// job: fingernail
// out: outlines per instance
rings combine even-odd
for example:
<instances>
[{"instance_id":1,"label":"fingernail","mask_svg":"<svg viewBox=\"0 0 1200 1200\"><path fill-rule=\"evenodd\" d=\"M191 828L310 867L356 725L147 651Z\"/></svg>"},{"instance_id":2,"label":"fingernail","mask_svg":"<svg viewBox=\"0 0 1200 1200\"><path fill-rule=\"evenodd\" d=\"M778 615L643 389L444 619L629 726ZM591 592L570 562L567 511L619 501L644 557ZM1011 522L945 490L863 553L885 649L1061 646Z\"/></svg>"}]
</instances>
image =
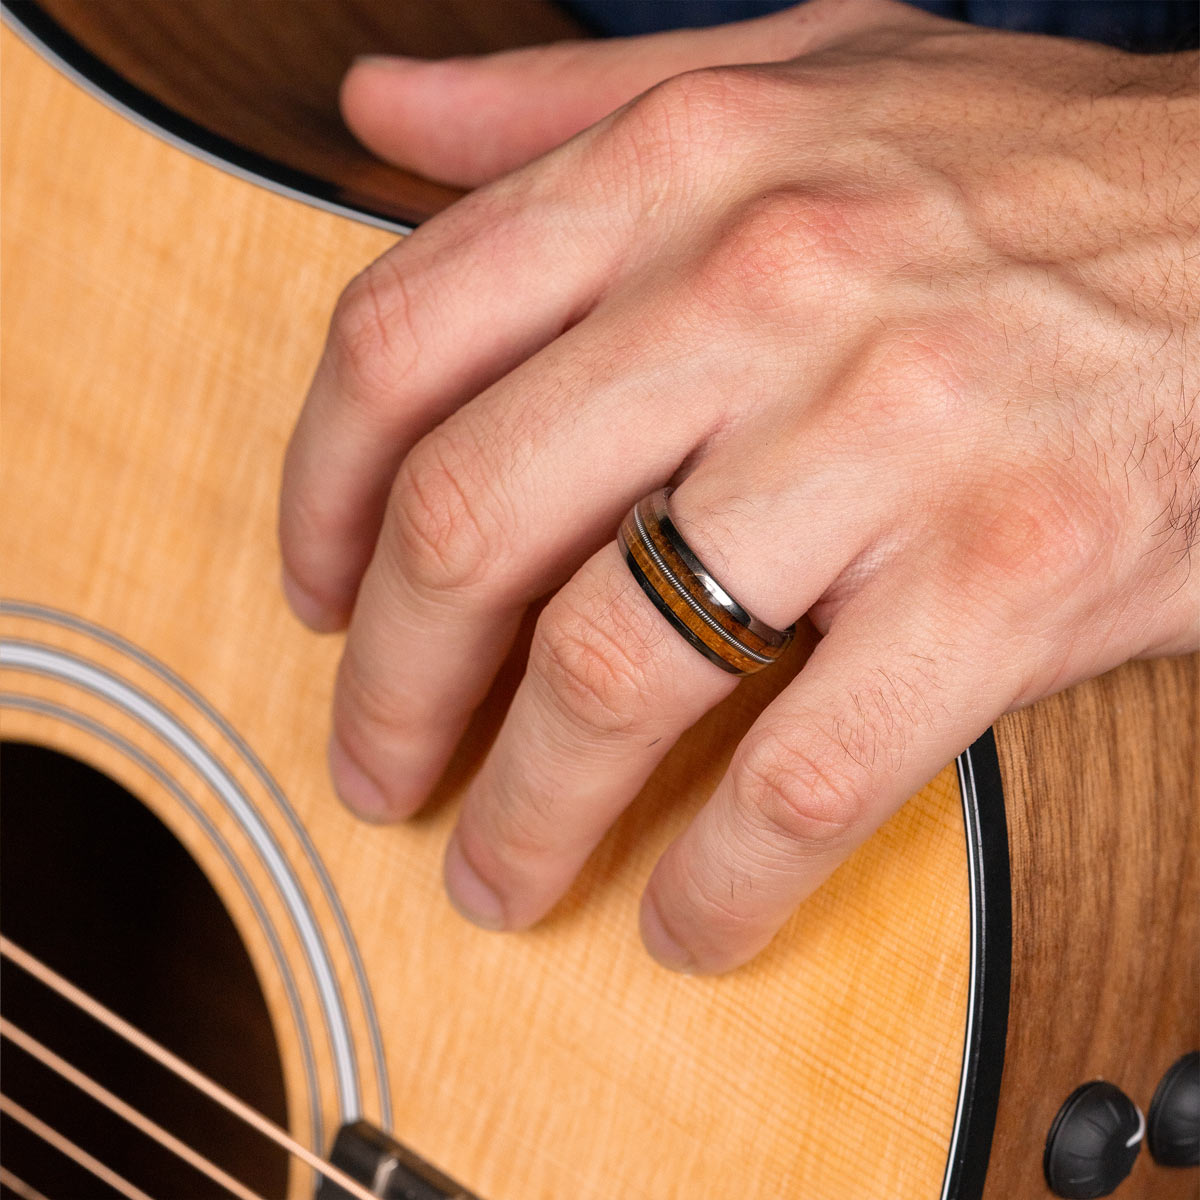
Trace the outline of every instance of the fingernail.
<instances>
[{"instance_id":1,"label":"fingernail","mask_svg":"<svg viewBox=\"0 0 1200 1200\"><path fill-rule=\"evenodd\" d=\"M308 594L284 571L281 575L281 586L286 600L294 615L309 629L319 633L332 632L339 628L341 623L336 614L331 613L327 608Z\"/></svg>"},{"instance_id":2,"label":"fingernail","mask_svg":"<svg viewBox=\"0 0 1200 1200\"><path fill-rule=\"evenodd\" d=\"M697 967L692 957L666 930L656 905L648 893L642 903L640 915L640 931L645 948L659 964L673 971L683 974L694 974Z\"/></svg>"},{"instance_id":3,"label":"fingernail","mask_svg":"<svg viewBox=\"0 0 1200 1200\"><path fill-rule=\"evenodd\" d=\"M358 765L343 748L336 736L331 736L327 750L328 765L332 782L341 802L357 816L370 821L382 822L389 819L388 802L382 790Z\"/></svg>"},{"instance_id":4,"label":"fingernail","mask_svg":"<svg viewBox=\"0 0 1200 1200\"><path fill-rule=\"evenodd\" d=\"M456 835L452 835L447 847L444 866L444 878L448 896L452 904L464 918L482 928L495 931L504 929L506 924L502 905L496 893L481 880L462 853Z\"/></svg>"}]
</instances>

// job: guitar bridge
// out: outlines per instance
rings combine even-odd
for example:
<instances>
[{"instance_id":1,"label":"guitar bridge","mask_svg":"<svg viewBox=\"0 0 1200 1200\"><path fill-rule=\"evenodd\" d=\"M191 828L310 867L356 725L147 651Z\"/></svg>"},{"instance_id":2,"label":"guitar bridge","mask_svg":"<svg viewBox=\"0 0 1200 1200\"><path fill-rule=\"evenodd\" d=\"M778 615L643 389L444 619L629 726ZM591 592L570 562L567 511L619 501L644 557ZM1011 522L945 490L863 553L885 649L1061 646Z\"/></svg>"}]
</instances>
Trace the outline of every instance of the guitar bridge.
<instances>
[{"instance_id":1,"label":"guitar bridge","mask_svg":"<svg viewBox=\"0 0 1200 1200\"><path fill-rule=\"evenodd\" d=\"M390 1136L366 1122L361 1120L341 1126L330 1155L330 1162L382 1200L479 1200L448 1177ZM314 1200L355 1200L344 1188L328 1178L322 1177Z\"/></svg>"}]
</instances>

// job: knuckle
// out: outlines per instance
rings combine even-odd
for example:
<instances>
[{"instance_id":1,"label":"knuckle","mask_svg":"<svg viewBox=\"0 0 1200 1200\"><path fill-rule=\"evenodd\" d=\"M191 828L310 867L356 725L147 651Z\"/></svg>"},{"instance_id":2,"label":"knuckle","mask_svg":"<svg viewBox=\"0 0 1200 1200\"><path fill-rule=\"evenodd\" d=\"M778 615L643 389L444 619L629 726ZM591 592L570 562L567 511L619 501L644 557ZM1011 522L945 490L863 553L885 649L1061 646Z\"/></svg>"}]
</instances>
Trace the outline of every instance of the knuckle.
<instances>
[{"instance_id":1,"label":"knuckle","mask_svg":"<svg viewBox=\"0 0 1200 1200\"><path fill-rule=\"evenodd\" d=\"M801 292L800 264L813 261L806 253L815 241L807 221L812 205L811 198L799 190L778 189L756 197L737 207L723 224L708 252L700 258L700 291L703 298L767 316L791 313Z\"/></svg>"},{"instance_id":2,"label":"knuckle","mask_svg":"<svg viewBox=\"0 0 1200 1200\"><path fill-rule=\"evenodd\" d=\"M821 186L792 185L773 187L734 206L717 229L706 251L698 257L695 290L700 300L720 307L744 310L756 320L781 321L791 325L815 306L863 300L866 292L878 285L880 255L887 252L886 221L877 200L828 194Z\"/></svg>"},{"instance_id":3,"label":"knuckle","mask_svg":"<svg viewBox=\"0 0 1200 1200\"><path fill-rule=\"evenodd\" d=\"M326 349L343 399L362 408L366 417L376 422L389 416L393 408L395 381L414 369L417 357L411 290L403 274L387 255L366 268L349 283L340 296L331 319Z\"/></svg>"},{"instance_id":4,"label":"knuckle","mask_svg":"<svg viewBox=\"0 0 1200 1200\"><path fill-rule=\"evenodd\" d=\"M498 498L480 448L462 432L462 424L447 423L422 439L402 463L392 492L390 513L399 565L406 579L421 592L452 592L477 587L502 556L504 521L495 518L492 509Z\"/></svg>"},{"instance_id":5,"label":"knuckle","mask_svg":"<svg viewBox=\"0 0 1200 1200\"><path fill-rule=\"evenodd\" d=\"M907 332L887 345L880 358L878 369L889 390L921 394L930 392L939 397L950 391L964 392L967 379L966 367L970 357L979 357L986 335L980 331L975 337L967 334L967 326L976 324L973 313L952 311L943 314L937 325L929 324Z\"/></svg>"},{"instance_id":6,"label":"knuckle","mask_svg":"<svg viewBox=\"0 0 1200 1200\"><path fill-rule=\"evenodd\" d=\"M338 672L336 694L332 717L333 734L360 762L369 763L377 757L381 742L404 727L406 710L402 696L398 695L387 676L363 667L352 653L347 653Z\"/></svg>"},{"instance_id":7,"label":"knuckle","mask_svg":"<svg viewBox=\"0 0 1200 1200\"><path fill-rule=\"evenodd\" d=\"M460 836L470 859L487 882L494 885L517 884L529 881L519 878L530 865L544 862L555 841L548 833L554 827L539 806L528 804L528 797L502 792L494 797L494 807L485 815L476 814L473 821L460 823Z\"/></svg>"},{"instance_id":8,"label":"knuckle","mask_svg":"<svg viewBox=\"0 0 1200 1200\"><path fill-rule=\"evenodd\" d=\"M660 201L668 184L678 193L688 190L678 186L680 179L709 172L714 155L719 155L733 124L746 133L745 122L730 119L745 108L747 73L731 67L708 67L681 73L656 84L614 115L610 128L610 145L624 174L631 171L642 182L647 200Z\"/></svg>"},{"instance_id":9,"label":"knuckle","mask_svg":"<svg viewBox=\"0 0 1200 1200\"><path fill-rule=\"evenodd\" d=\"M714 862L694 860L682 865L682 897L691 942L715 946L734 945L744 940L745 933L754 927L757 919L753 905L745 902L747 898L736 886L731 886L730 876ZM685 918L681 916L675 919L682 925Z\"/></svg>"},{"instance_id":10,"label":"knuckle","mask_svg":"<svg viewBox=\"0 0 1200 1200\"><path fill-rule=\"evenodd\" d=\"M890 189L837 186L821 180L818 174L812 181L776 185L750 196L729 209L698 261L700 292L722 304L743 307L757 316L793 318L817 304L868 304L876 292L896 278L921 286L935 274L952 247L970 236L956 207L960 203L943 182L915 183ZM813 171L823 169L814 152Z\"/></svg>"},{"instance_id":11,"label":"knuckle","mask_svg":"<svg viewBox=\"0 0 1200 1200\"><path fill-rule=\"evenodd\" d=\"M667 78L649 89L637 102L645 120L677 130L681 121L705 129L714 117L725 115L740 105L747 90L745 73L734 67L712 66L685 71Z\"/></svg>"},{"instance_id":12,"label":"knuckle","mask_svg":"<svg viewBox=\"0 0 1200 1200\"><path fill-rule=\"evenodd\" d=\"M328 548L340 531L332 515L311 489L294 490L287 498L286 506L281 508L278 526L278 538L283 564L297 584L318 601L329 602L335 599L331 584Z\"/></svg>"},{"instance_id":13,"label":"knuckle","mask_svg":"<svg viewBox=\"0 0 1200 1200\"><path fill-rule=\"evenodd\" d=\"M644 721L647 695L652 694L655 673L651 665L655 641L646 626L620 602L604 608L600 621L581 611L560 594L547 607L538 622L530 658L531 667L554 700L557 709L564 713L575 727L609 736L634 733Z\"/></svg>"},{"instance_id":14,"label":"knuckle","mask_svg":"<svg viewBox=\"0 0 1200 1200\"><path fill-rule=\"evenodd\" d=\"M806 730L804 740L799 737L791 738L774 731L756 736L744 744L733 767L734 803L751 826L763 829L771 837L781 836L790 843L818 850L844 843L863 820L865 774L832 737L826 746L813 742L812 733Z\"/></svg>"},{"instance_id":15,"label":"knuckle","mask_svg":"<svg viewBox=\"0 0 1200 1200\"><path fill-rule=\"evenodd\" d=\"M855 380L845 411L846 433L856 440L871 438L871 450L881 449L883 443L894 444L899 437L938 437L945 428L970 428L979 424L979 377L995 352L992 335L969 313L952 309L943 311L937 324L924 320L919 328L881 335L866 356Z\"/></svg>"},{"instance_id":16,"label":"knuckle","mask_svg":"<svg viewBox=\"0 0 1200 1200\"><path fill-rule=\"evenodd\" d=\"M1114 570L1126 532L1125 517L1106 490L1069 463L1010 465L1004 477L982 481L960 515L960 531L953 548L960 552L947 566L947 574L959 582L966 594L985 601L989 610L999 612L1003 629L1028 630L1031 594L1049 603L1050 611L1066 615L1094 594L1087 580L1108 577Z\"/></svg>"}]
</instances>

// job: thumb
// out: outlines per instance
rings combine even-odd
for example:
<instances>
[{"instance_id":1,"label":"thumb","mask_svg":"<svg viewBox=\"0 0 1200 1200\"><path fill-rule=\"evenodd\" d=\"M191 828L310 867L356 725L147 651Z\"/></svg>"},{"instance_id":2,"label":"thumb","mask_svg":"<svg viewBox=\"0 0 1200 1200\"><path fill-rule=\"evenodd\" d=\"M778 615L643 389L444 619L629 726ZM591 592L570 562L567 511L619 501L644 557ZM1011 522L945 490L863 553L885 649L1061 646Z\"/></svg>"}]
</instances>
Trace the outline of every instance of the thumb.
<instances>
[{"instance_id":1,"label":"thumb","mask_svg":"<svg viewBox=\"0 0 1200 1200\"><path fill-rule=\"evenodd\" d=\"M358 60L347 74L340 91L343 114L352 132L376 155L436 181L469 188L496 178L563 142L654 84L684 71L725 64L790 59L828 36L834 16L827 4L817 3L729 25L667 32L640 37L567 42L484 55L430 61L403 57L369 57Z\"/></svg>"}]
</instances>

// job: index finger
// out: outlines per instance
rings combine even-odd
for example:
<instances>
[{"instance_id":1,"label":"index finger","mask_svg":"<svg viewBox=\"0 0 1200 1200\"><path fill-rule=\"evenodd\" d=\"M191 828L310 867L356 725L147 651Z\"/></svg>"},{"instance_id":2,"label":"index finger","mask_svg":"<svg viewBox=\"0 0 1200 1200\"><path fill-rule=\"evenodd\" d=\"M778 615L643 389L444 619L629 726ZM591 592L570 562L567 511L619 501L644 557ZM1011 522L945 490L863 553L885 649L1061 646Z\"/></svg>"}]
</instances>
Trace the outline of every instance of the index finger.
<instances>
[{"instance_id":1,"label":"index finger","mask_svg":"<svg viewBox=\"0 0 1200 1200\"><path fill-rule=\"evenodd\" d=\"M553 339L592 305L611 270L611 238L601 238L587 198L593 189L552 186L578 149L563 147L564 164L539 164L537 176L519 173L467 197L395 246L351 282L334 311L325 348L285 457L279 520L285 588L298 616L313 628L330 631L346 624L363 573L373 551L390 485L405 454L430 428Z\"/></svg>"}]
</instances>

